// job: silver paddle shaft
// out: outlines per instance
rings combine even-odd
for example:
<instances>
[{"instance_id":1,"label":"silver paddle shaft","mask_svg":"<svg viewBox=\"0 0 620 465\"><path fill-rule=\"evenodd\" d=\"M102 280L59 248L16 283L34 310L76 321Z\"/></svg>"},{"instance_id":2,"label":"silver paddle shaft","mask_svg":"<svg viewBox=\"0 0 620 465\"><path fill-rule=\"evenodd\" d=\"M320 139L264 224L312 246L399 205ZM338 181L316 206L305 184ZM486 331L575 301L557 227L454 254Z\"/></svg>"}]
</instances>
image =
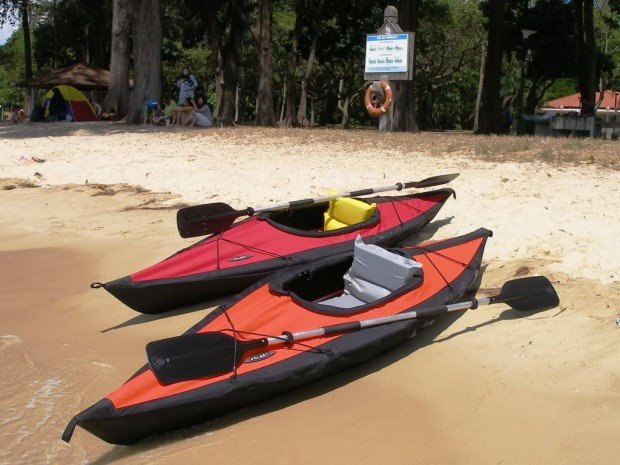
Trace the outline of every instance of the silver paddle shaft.
<instances>
[{"instance_id":1,"label":"silver paddle shaft","mask_svg":"<svg viewBox=\"0 0 620 465\"><path fill-rule=\"evenodd\" d=\"M402 190L404 186L404 183L398 183L389 186L366 189L358 191L352 191L314 199L308 199L297 201L278 204L254 209L254 214L280 210L285 210L297 206L306 206L323 203L344 197L353 197L361 195L368 195L376 193L386 192L396 190Z\"/></svg>"},{"instance_id":2,"label":"silver paddle shaft","mask_svg":"<svg viewBox=\"0 0 620 465\"><path fill-rule=\"evenodd\" d=\"M470 309L482 305L487 305L493 302L490 298L483 298L475 300L467 301L444 305L430 308L423 311L417 311L406 312L390 316L333 325L328 326L311 330L285 334L279 337L267 337L267 346L279 345L283 343L291 343L315 338L337 333L357 331L356 330L424 317L433 317L445 313Z\"/></svg>"}]
</instances>

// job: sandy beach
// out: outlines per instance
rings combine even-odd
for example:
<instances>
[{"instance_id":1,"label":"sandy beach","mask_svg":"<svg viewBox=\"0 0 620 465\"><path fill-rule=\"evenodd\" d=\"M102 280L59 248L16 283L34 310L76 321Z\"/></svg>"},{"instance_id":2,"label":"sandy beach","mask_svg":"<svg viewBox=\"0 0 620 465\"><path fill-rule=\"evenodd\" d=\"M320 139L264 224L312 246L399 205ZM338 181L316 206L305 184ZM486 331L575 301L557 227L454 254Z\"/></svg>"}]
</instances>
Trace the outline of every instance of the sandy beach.
<instances>
[{"instance_id":1,"label":"sandy beach","mask_svg":"<svg viewBox=\"0 0 620 465\"><path fill-rule=\"evenodd\" d=\"M620 356L616 321L620 311L620 146L618 142L521 138L475 137L463 134L379 135L372 131L298 130L240 128L186 131L97 123L0 125L0 357L1 463L160 464L193 463L326 463L615 464L620 456ZM175 217L179 205L220 201L242 208L325 194L331 187L339 191L392 184L450 172L462 173L450 186L457 192L427 229L407 242L460 235L482 226L493 230L484 259L483 291L494 289L511 277L544 274L552 280L562 300L559 308L521 319L501 305L441 318L402 347L371 362L314 385L199 426L153 439L132 447L110 446L78 428L70 445L59 440L68 419L118 386L145 362L144 345L151 340L180 334L221 302L207 302L197 311L148 316L135 313L104 292L89 289L90 282L111 280L151 264L192 243L177 235Z\"/></svg>"}]
</instances>

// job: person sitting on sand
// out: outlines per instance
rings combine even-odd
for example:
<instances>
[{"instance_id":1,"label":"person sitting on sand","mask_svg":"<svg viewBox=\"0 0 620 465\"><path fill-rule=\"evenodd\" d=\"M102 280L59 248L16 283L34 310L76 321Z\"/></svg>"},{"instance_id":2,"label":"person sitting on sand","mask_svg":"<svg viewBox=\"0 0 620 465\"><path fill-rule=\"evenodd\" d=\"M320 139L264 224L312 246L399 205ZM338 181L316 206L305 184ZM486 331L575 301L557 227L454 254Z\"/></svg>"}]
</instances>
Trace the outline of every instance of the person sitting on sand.
<instances>
[{"instance_id":1,"label":"person sitting on sand","mask_svg":"<svg viewBox=\"0 0 620 465\"><path fill-rule=\"evenodd\" d=\"M183 123L182 118L183 113L189 109L194 107L195 103L193 99L188 97L185 101L183 105L178 105L172 110L172 114L171 125L175 125Z\"/></svg>"},{"instance_id":2,"label":"person sitting on sand","mask_svg":"<svg viewBox=\"0 0 620 465\"><path fill-rule=\"evenodd\" d=\"M213 119L211 111L205 100L202 96L199 96L197 100L194 104L194 110L190 115L187 122L186 121L185 126L195 126L205 128L212 126L213 122Z\"/></svg>"},{"instance_id":3,"label":"person sitting on sand","mask_svg":"<svg viewBox=\"0 0 620 465\"><path fill-rule=\"evenodd\" d=\"M64 98L61 93L59 89L56 87L52 89L53 94L50 100L48 108L48 115L46 119L47 122L66 121L67 112Z\"/></svg>"},{"instance_id":4,"label":"person sitting on sand","mask_svg":"<svg viewBox=\"0 0 620 465\"><path fill-rule=\"evenodd\" d=\"M17 105L12 106L11 119L12 122L17 124L23 122L25 119L25 113L24 109Z\"/></svg>"},{"instance_id":5,"label":"person sitting on sand","mask_svg":"<svg viewBox=\"0 0 620 465\"><path fill-rule=\"evenodd\" d=\"M162 115L157 117L158 118L153 118L153 125L171 125L173 117L173 113L177 106L176 102L171 98L166 98L165 101L165 107Z\"/></svg>"},{"instance_id":6,"label":"person sitting on sand","mask_svg":"<svg viewBox=\"0 0 620 465\"><path fill-rule=\"evenodd\" d=\"M162 109L162 106L158 103L157 102L150 110L150 123L154 125L157 125L157 121L161 118L163 118L164 113Z\"/></svg>"}]
</instances>

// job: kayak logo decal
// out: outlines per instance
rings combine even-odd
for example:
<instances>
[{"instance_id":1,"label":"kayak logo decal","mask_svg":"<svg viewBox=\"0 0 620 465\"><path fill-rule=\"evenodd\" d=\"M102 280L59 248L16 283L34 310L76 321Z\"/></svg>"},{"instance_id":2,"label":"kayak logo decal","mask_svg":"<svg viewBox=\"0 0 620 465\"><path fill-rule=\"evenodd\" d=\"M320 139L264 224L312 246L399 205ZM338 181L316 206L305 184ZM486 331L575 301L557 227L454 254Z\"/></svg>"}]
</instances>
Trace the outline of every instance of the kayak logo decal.
<instances>
[{"instance_id":1,"label":"kayak logo decal","mask_svg":"<svg viewBox=\"0 0 620 465\"><path fill-rule=\"evenodd\" d=\"M241 255L239 256L233 257L226 260L228 262L236 262L246 260L253 257L251 256L253 255Z\"/></svg>"},{"instance_id":2,"label":"kayak logo decal","mask_svg":"<svg viewBox=\"0 0 620 465\"><path fill-rule=\"evenodd\" d=\"M249 357L244 360L244 363L253 363L261 361L266 359L274 355L276 351L270 351L258 354Z\"/></svg>"}]
</instances>

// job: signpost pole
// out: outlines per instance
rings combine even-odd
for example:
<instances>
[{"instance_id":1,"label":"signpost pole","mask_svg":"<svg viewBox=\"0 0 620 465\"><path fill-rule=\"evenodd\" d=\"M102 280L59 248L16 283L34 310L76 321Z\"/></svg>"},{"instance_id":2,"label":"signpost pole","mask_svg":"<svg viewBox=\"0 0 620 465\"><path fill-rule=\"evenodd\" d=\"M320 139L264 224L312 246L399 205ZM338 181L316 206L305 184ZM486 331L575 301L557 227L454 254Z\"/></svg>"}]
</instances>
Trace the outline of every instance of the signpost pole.
<instances>
[{"instance_id":1,"label":"signpost pole","mask_svg":"<svg viewBox=\"0 0 620 465\"><path fill-rule=\"evenodd\" d=\"M386 132L391 132L391 124L394 105L394 101L390 107L389 111L379 118L379 131ZM390 82L387 75L383 75L379 80L390 84ZM378 85L376 86L381 88ZM375 85L375 83L372 84Z\"/></svg>"},{"instance_id":2,"label":"signpost pole","mask_svg":"<svg viewBox=\"0 0 620 465\"><path fill-rule=\"evenodd\" d=\"M387 6L384 11L384 22L376 34L371 34L367 36L366 50L365 79L372 82L371 87L372 97L376 103L373 109L367 101L370 116L379 116L379 130L384 131L391 131L395 103L393 101L388 110L386 104L380 108L383 112L380 117L375 110L381 102L380 97L386 97L379 82L384 81L392 88L395 81L410 81L413 75L414 33L404 32L398 24L398 10L393 6Z\"/></svg>"}]
</instances>

